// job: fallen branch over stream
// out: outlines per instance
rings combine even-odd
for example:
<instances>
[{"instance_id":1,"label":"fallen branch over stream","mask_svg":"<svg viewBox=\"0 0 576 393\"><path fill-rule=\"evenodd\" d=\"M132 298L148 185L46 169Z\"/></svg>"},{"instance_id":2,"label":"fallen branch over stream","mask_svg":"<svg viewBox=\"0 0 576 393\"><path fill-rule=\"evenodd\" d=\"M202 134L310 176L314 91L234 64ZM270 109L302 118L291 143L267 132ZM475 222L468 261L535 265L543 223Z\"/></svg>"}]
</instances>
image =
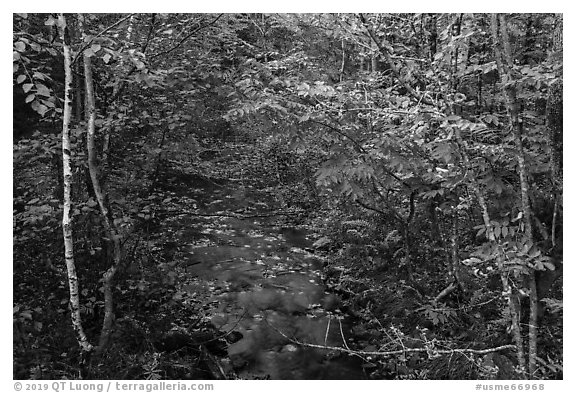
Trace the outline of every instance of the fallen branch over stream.
<instances>
[{"instance_id":1,"label":"fallen branch over stream","mask_svg":"<svg viewBox=\"0 0 576 393\"><path fill-rule=\"evenodd\" d=\"M222 217L242 219L262 218L278 216L288 216L299 215L303 212L276 212L264 214L253 214L249 215L236 213L216 213L212 214L204 213L192 213L190 212L185 215L204 217Z\"/></svg>"},{"instance_id":2,"label":"fallen branch over stream","mask_svg":"<svg viewBox=\"0 0 576 393\"><path fill-rule=\"evenodd\" d=\"M305 343L293 338L289 337L277 328L268 323L274 330L294 344L306 347L334 351L361 356L382 356L401 355L407 353L426 352L432 355L461 353L462 354L473 354L482 355L508 349L516 350L516 346L511 344L485 349L471 349L467 348L445 349L437 349L432 347L424 348L405 348L389 351L370 351L354 350L347 348Z\"/></svg>"}]
</instances>

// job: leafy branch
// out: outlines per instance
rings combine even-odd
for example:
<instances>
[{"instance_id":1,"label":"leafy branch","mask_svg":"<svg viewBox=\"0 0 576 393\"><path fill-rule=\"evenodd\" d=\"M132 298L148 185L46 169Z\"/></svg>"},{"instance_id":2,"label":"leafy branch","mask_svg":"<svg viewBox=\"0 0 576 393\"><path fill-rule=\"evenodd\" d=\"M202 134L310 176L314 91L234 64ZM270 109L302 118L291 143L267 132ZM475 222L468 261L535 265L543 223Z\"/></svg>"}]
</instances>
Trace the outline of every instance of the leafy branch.
<instances>
[{"instance_id":1,"label":"leafy branch","mask_svg":"<svg viewBox=\"0 0 576 393\"><path fill-rule=\"evenodd\" d=\"M164 51L155 54L150 56L150 60L154 59L160 56L168 54L177 49L187 40L199 31L209 27L215 24L224 14L220 14L210 22L204 25L201 25L182 38L179 42L170 48Z\"/></svg>"},{"instance_id":2,"label":"leafy branch","mask_svg":"<svg viewBox=\"0 0 576 393\"><path fill-rule=\"evenodd\" d=\"M430 105L435 105L425 94L420 94L414 90L414 89L401 75L399 69L395 66L394 60L392 56L386 47L386 46L390 46L385 39L379 40L375 33L369 25L366 19L363 14L358 14L359 17L362 23L370 37L377 47L380 52L384 57L393 73L396 78L408 92L411 96L420 102Z\"/></svg>"},{"instance_id":3,"label":"leafy branch","mask_svg":"<svg viewBox=\"0 0 576 393\"><path fill-rule=\"evenodd\" d=\"M119 25L133 16L136 13L132 13L127 16L121 19L115 23L106 28L96 35L90 38L90 39L76 54L73 61L72 60L72 65L74 65L78 59L83 53L92 43L95 39L101 36L115 27Z\"/></svg>"}]
</instances>

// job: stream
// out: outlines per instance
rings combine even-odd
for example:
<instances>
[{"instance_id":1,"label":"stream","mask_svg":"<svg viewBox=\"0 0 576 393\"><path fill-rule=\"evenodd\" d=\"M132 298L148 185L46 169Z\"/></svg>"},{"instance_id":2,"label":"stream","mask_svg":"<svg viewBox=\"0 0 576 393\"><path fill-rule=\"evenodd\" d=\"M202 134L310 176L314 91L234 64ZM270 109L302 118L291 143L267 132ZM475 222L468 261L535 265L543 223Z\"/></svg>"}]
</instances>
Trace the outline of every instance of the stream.
<instances>
[{"instance_id":1,"label":"stream","mask_svg":"<svg viewBox=\"0 0 576 393\"><path fill-rule=\"evenodd\" d=\"M167 214L163 221L163 231L167 231L176 246L175 257L179 288L183 302L189 302L204 312L205 318L222 334L233 338L227 348L231 368L243 379L363 379L362 360L333 349L311 348L301 343L330 347L344 347L353 342L349 324L337 311L338 301L336 296L327 292L323 280L323 258L309 251L313 243L311 234L304 228L288 225L283 216L274 215L274 197L260 190L234 182L221 183L195 176L168 176L162 183L162 188L187 209Z\"/></svg>"}]
</instances>

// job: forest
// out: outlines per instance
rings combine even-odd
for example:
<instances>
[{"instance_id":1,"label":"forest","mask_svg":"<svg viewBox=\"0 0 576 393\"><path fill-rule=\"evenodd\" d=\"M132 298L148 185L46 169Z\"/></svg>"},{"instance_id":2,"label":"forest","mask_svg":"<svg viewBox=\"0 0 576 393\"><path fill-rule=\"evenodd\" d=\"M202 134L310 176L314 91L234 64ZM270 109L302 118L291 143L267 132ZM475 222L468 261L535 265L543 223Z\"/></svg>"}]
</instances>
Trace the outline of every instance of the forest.
<instances>
[{"instance_id":1,"label":"forest","mask_svg":"<svg viewBox=\"0 0 576 393\"><path fill-rule=\"evenodd\" d=\"M563 14L404 13L386 14L274 14L252 13L194 14L13 14L13 379L226 380L281 380L563 380Z\"/></svg>"}]
</instances>

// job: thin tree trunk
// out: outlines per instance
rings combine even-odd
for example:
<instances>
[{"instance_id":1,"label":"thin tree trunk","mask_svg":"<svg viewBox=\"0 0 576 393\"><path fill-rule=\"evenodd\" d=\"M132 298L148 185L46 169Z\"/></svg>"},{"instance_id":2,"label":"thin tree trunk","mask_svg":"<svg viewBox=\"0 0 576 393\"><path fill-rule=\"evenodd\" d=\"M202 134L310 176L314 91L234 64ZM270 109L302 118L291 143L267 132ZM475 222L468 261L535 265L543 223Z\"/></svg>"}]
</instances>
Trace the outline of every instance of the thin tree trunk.
<instances>
[{"instance_id":1,"label":"thin tree trunk","mask_svg":"<svg viewBox=\"0 0 576 393\"><path fill-rule=\"evenodd\" d=\"M111 266L103 275L104 311L104 318L97 351L100 354L106 347L109 341L114 318L113 280L116 272L121 262L121 249L120 238L113 221L111 220L106 202L105 194L101 187L98 173L97 160L95 123L96 113L93 81L90 57L85 50L84 55L84 66L86 97L86 112L88 116L87 146L88 156L88 165L94 191L105 226L108 237L113 244L113 258ZM83 25L84 19L80 13L79 18L82 33L82 37L86 38L86 33Z\"/></svg>"},{"instance_id":2,"label":"thin tree trunk","mask_svg":"<svg viewBox=\"0 0 576 393\"><path fill-rule=\"evenodd\" d=\"M525 228L525 237L530 244L534 244L534 240L532 224L532 212L529 199L528 171L526 167L525 157L522 139L522 122L520 116L516 88L513 82L514 78L510 70L513 66L513 61L511 52L506 20L503 14L498 15L492 14L492 29L495 53L500 77L505 80L504 92L510 127L516 147L516 157L518 164L518 173L520 181L521 203ZM535 272L531 271L528 278L529 282L530 314L528 339L529 337L529 349L528 368L529 374L533 379L536 368L538 324L537 318L538 312L538 299Z\"/></svg>"},{"instance_id":3,"label":"thin tree trunk","mask_svg":"<svg viewBox=\"0 0 576 393\"><path fill-rule=\"evenodd\" d=\"M560 74L558 79L550 86L546 106L546 122L547 130L546 134L550 152L550 161L552 181L556 198L556 205L560 199L559 205L562 205L561 201L563 188L562 182L563 176L562 150L563 144L562 138L563 134L563 90L562 75ZM555 30L552 49L549 57L549 61L562 62L563 56L563 19L562 14L557 14ZM552 236L552 241L555 242L555 236ZM554 226L551 232L555 232Z\"/></svg>"},{"instance_id":4,"label":"thin tree trunk","mask_svg":"<svg viewBox=\"0 0 576 393\"><path fill-rule=\"evenodd\" d=\"M551 180L554 197L554 207L551 232L551 244L555 254L562 248L562 242L557 242L558 216L562 210L563 202L563 159L562 155L563 145L563 86L562 69L560 69L557 80L550 85L546 106L546 138L549 149ZM556 19L553 43L552 49L549 55L549 62L558 64L562 64L563 56L563 14L557 14ZM561 276L561 269L556 269L555 274L546 279L552 281Z\"/></svg>"},{"instance_id":5,"label":"thin tree trunk","mask_svg":"<svg viewBox=\"0 0 576 393\"><path fill-rule=\"evenodd\" d=\"M469 289L467 284L464 280L461 273L461 268L459 255L458 236L458 215L453 213L452 217L452 222L450 238L450 253L452 268L453 275L456 282L466 297Z\"/></svg>"},{"instance_id":6,"label":"thin tree trunk","mask_svg":"<svg viewBox=\"0 0 576 393\"><path fill-rule=\"evenodd\" d=\"M437 51L437 41L438 37L437 30L437 18L436 14L428 14L427 24L428 40L429 56L431 64L433 62Z\"/></svg>"},{"instance_id":7,"label":"thin tree trunk","mask_svg":"<svg viewBox=\"0 0 576 393\"><path fill-rule=\"evenodd\" d=\"M110 136L111 130L109 126L104 129L102 147L102 156L100 161L101 173L100 179L102 187L106 187L107 176L109 172L109 163L110 141Z\"/></svg>"},{"instance_id":8,"label":"thin tree trunk","mask_svg":"<svg viewBox=\"0 0 576 393\"><path fill-rule=\"evenodd\" d=\"M520 325L520 320L519 303L511 285L509 281L508 274L504 268L504 258L503 251L497 241L491 221L486 200L477 182L473 180L468 183L477 199L480 206L483 221L486 228L487 239L494 244L496 248L496 261L499 272L503 290L503 294L507 300L510 313L511 329L513 337L517 350L517 359L520 369L524 372L526 365L524 349ZM455 134L467 170L471 167L466 145L457 130Z\"/></svg>"},{"instance_id":9,"label":"thin tree trunk","mask_svg":"<svg viewBox=\"0 0 576 393\"><path fill-rule=\"evenodd\" d=\"M81 80L78 76L75 81L75 112L76 110L75 117L76 121L80 122L82 119L82 97ZM80 75L81 66L80 61L77 61L75 65L76 69L76 75Z\"/></svg>"},{"instance_id":10,"label":"thin tree trunk","mask_svg":"<svg viewBox=\"0 0 576 393\"><path fill-rule=\"evenodd\" d=\"M111 130L110 127L105 127L103 137L101 164L101 174L100 178L101 186L105 187L108 171L109 162L108 162L110 147L110 134ZM128 27L127 26L125 41L123 42L121 50L123 50L128 47L132 42L134 26L135 16L133 13L129 18ZM117 77L113 85L112 98L117 99L122 83L122 78ZM120 56L119 61L120 74L124 72L124 68L125 64L123 56Z\"/></svg>"},{"instance_id":11,"label":"thin tree trunk","mask_svg":"<svg viewBox=\"0 0 576 393\"><path fill-rule=\"evenodd\" d=\"M132 39L133 28L135 16L134 14L130 16L126 34L126 42L129 43L130 43Z\"/></svg>"},{"instance_id":12,"label":"thin tree trunk","mask_svg":"<svg viewBox=\"0 0 576 393\"><path fill-rule=\"evenodd\" d=\"M403 246L405 250L404 266L406 273L406 278L408 282L412 283L414 282L412 264L412 257L411 248L410 233L409 226L405 225L403 229Z\"/></svg>"},{"instance_id":13,"label":"thin tree trunk","mask_svg":"<svg viewBox=\"0 0 576 393\"><path fill-rule=\"evenodd\" d=\"M94 348L88 340L83 328L80 310L80 297L78 279L75 263L73 245L73 239L72 218L70 214L72 202L71 199L71 188L73 180L71 166L70 122L72 114L72 84L73 82L71 60L70 40L64 14L59 14L59 24L63 45L65 79L64 94L63 124L62 139L63 175L64 182L63 209L63 216L62 223L64 240L65 258L68 276L68 282L70 294L69 303L70 307L72 324L77 336L77 340L81 349L84 353L88 353Z\"/></svg>"},{"instance_id":14,"label":"thin tree trunk","mask_svg":"<svg viewBox=\"0 0 576 393\"><path fill-rule=\"evenodd\" d=\"M165 127L162 133L162 135L160 143L158 149L158 151L156 167L152 176L152 182L150 186L150 190L153 190L158 182L161 169L162 161L163 148L164 146L168 129L169 128Z\"/></svg>"},{"instance_id":15,"label":"thin tree trunk","mask_svg":"<svg viewBox=\"0 0 576 393\"><path fill-rule=\"evenodd\" d=\"M410 228L412 224L415 214L415 202L417 191L413 190L410 195L409 200L409 212L408 216L405 221L404 230L404 246L406 250L405 254L406 258L405 262L406 264L407 277L409 282L414 282L413 273L413 266L411 247L412 245Z\"/></svg>"},{"instance_id":16,"label":"thin tree trunk","mask_svg":"<svg viewBox=\"0 0 576 393\"><path fill-rule=\"evenodd\" d=\"M533 14L527 14L527 20L526 24L523 48L524 52L522 56L522 64L530 64L530 55L536 45L536 37L534 33L535 28L533 24Z\"/></svg>"},{"instance_id":17,"label":"thin tree trunk","mask_svg":"<svg viewBox=\"0 0 576 393\"><path fill-rule=\"evenodd\" d=\"M452 90L456 90L457 86L457 79L459 56L459 47L460 46L456 45L453 54L452 59L453 63L451 69L451 73L450 77ZM463 14L459 14L461 15L455 17L455 19L452 24L452 37L458 37L461 33L461 26Z\"/></svg>"},{"instance_id":18,"label":"thin tree trunk","mask_svg":"<svg viewBox=\"0 0 576 393\"><path fill-rule=\"evenodd\" d=\"M563 187L562 184L563 175L562 166L562 144L563 122L563 89L562 80L557 80L550 88L546 106L547 140L550 152L550 162L552 179L552 183L558 196L561 196Z\"/></svg>"},{"instance_id":19,"label":"thin tree trunk","mask_svg":"<svg viewBox=\"0 0 576 393\"><path fill-rule=\"evenodd\" d=\"M376 72L379 70L378 67L378 59L379 53L378 48L374 42L370 45L374 48L373 49L371 57L371 72Z\"/></svg>"},{"instance_id":20,"label":"thin tree trunk","mask_svg":"<svg viewBox=\"0 0 576 393\"><path fill-rule=\"evenodd\" d=\"M339 82L342 82L344 78L345 67L346 63L346 50L345 41L342 37L341 44L342 54L341 65L340 69Z\"/></svg>"}]
</instances>

